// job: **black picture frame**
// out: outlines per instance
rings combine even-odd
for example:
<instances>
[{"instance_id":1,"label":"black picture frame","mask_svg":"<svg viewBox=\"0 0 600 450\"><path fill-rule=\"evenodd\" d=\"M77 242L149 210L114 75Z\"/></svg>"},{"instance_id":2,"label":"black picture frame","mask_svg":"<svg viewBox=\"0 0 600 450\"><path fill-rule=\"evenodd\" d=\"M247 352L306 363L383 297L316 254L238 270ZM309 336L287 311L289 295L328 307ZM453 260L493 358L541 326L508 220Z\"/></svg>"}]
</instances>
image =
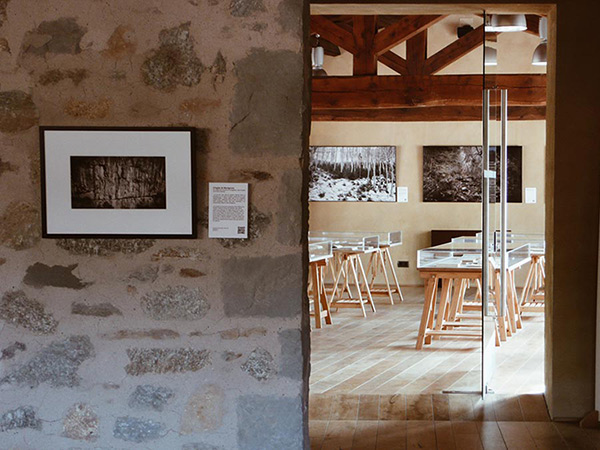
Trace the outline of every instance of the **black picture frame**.
<instances>
[{"instance_id":1,"label":"black picture frame","mask_svg":"<svg viewBox=\"0 0 600 450\"><path fill-rule=\"evenodd\" d=\"M196 171L197 171L195 150L196 146L196 129L192 127L144 127L72 126L39 126L40 161L42 237L48 239L62 239L69 238L96 239L100 238L113 239L137 239L141 238L162 239L196 239L198 235L197 222L197 192ZM190 201L178 206L186 211L186 219L179 222L180 226L187 228L173 232L166 229L162 232L146 231L135 232L129 229L123 232L106 231L82 232L65 231L57 231L54 226L50 228L52 214L48 205L48 197L51 193L52 176L56 176L48 166L47 162L55 150L48 141L51 132L76 132L81 135L81 132L90 132L101 136L104 132L123 136L127 133L135 132L138 136L147 135L147 139L156 139L159 134L152 134L159 132L163 135L167 135L172 132L186 135L186 149L176 149L182 154L177 163L186 167L188 175L189 192L186 188L184 196ZM133 155L126 152L123 156L134 159L147 157L144 155ZM71 175L71 165L65 164L69 167L65 171L68 175L69 182L73 183ZM169 188L169 173L166 169L165 180L165 190ZM172 151L165 150L165 157L175 158ZM85 208L80 211L97 211L99 208ZM159 210L165 215L169 205ZM99 154L98 158L111 158ZM145 208L147 215L149 210L155 211L151 208ZM123 208L130 211L137 208ZM115 212L115 208L105 208ZM185 159L183 153L187 153ZM63 202L68 201L63 198Z\"/></svg>"},{"instance_id":2,"label":"black picture frame","mask_svg":"<svg viewBox=\"0 0 600 450\"><path fill-rule=\"evenodd\" d=\"M483 147L479 145L436 145L423 147L422 170L422 187L423 203L480 203L482 199L482 189L481 178ZM507 149L508 165L508 203L523 203L523 147L518 145L509 145ZM500 182L500 165L497 146L491 146L491 151L496 160L494 164L498 182ZM500 203L499 192L496 192L495 202Z\"/></svg>"}]
</instances>

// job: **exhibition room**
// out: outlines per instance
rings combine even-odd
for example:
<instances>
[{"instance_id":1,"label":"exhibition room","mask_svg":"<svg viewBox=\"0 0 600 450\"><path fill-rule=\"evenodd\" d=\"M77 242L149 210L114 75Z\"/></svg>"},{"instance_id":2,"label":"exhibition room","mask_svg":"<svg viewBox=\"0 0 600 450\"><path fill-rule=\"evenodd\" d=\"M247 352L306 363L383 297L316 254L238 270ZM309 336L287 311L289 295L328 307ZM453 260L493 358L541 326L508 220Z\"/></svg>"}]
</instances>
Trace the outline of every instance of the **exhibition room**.
<instances>
[{"instance_id":1,"label":"exhibition room","mask_svg":"<svg viewBox=\"0 0 600 450\"><path fill-rule=\"evenodd\" d=\"M399 438L392 421L500 421L547 420L544 371L546 128L546 86L548 19L542 14L434 14L430 7L425 15L316 15L311 15L311 44L313 48L312 113L309 159L309 295L311 306L311 336L310 419L312 448L377 448L385 448L386 429Z\"/></svg>"}]
</instances>

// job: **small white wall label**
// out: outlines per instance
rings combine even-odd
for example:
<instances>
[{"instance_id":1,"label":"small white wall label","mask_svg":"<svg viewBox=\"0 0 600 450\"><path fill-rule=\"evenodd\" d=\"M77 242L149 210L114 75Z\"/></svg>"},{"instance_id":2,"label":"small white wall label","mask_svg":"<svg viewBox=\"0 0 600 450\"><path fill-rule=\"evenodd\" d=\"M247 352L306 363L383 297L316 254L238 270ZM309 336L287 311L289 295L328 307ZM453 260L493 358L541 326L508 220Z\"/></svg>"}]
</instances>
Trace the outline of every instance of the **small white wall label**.
<instances>
[{"instance_id":1,"label":"small white wall label","mask_svg":"<svg viewBox=\"0 0 600 450\"><path fill-rule=\"evenodd\" d=\"M248 183L211 183L209 185L209 238L229 238L246 239L248 236Z\"/></svg>"},{"instance_id":2,"label":"small white wall label","mask_svg":"<svg viewBox=\"0 0 600 450\"><path fill-rule=\"evenodd\" d=\"M529 203L532 204L537 203L537 189L535 188L525 188L525 203Z\"/></svg>"},{"instance_id":3,"label":"small white wall label","mask_svg":"<svg viewBox=\"0 0 600 450\"><path fill-rule=\"evenodd\" d=\"M408 187L406 186L398 186L397 189L397 202L404 203L408 202Z\"/></svg>"}]
</instances>

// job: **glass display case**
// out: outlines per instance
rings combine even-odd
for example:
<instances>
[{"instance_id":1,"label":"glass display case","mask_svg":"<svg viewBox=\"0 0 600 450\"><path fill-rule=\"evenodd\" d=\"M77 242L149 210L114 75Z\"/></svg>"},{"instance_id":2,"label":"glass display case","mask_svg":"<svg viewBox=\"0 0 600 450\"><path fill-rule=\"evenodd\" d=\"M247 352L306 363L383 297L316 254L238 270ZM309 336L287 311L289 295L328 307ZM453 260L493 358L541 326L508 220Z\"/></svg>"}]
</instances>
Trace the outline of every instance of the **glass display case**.
<instances>
[{"instance_id":1,"label":"glass display case","mask_svg":"<svg viewBox=\"0 0 600 450\"><path fill-rule=\"evenodd\" d=\"M379 236L379 242L380 246L387 246L391 247L401 245L402 243L402 231L393 231L391 232L377 232L371 233Z\"/></svg>"},{"instance_id":2,"label":"glass display case","mask_svg":"<svg viewBox=\"0 0 600 450\"><path fill-rule=\"evenodd\" d=\"M529 234L507 233L507 248L509 251L528 244L532 255L541 255L545 254L545 238L543 234ZM481 246L481 233L479 233L475 236L466 236L454 238L453 237L452 242L457 244L466 243L477 243ZM494 246L494 242L500 242L500 233L496 232L495 236L490 241L490 251L493 252Z\"/></svg>"},{"instance_id":3,"label":"glass display case","mask_svg":"<svg viewBox=\"0 0 600 450\"><path fill-rule=\"evenodd\" d=\"M466 269L471 268L476 269L481 267L481 242L464 242L460 241L454 242L452 242L419 250L417 251L417 269Z\"/></svg>"},{"instance_id":4,"label":"glass display case","mask_svg":"<svg viewBox=\"0 0 600 450\"><path fill-rule=\"evenodd\" d=\"M530 249L531 254L545 254L545 234L537 234L531 233L527 234L513 233L507 233L507 244L508 248L516 248L525 244L528 244Z\"/></svg>"},{"instance_id":5,"label":"glass display case","mask_svg":"<svg viewBox=\"0 0 600 450\"><path fill-rule=\"evenodd\" d=\"M418 251L417 258L417 268L420 269L481 269L482 252L481 249L481 241L473 237L465 237L463 238L455 238L452 242L424 249ZM509 251L507 255L508 259L508 270L512 269L529 261L531 257L531 252L529 244L524 244ZM499 252L492 252L490 258L490 262L494 268L500 268L501 258Z\"/></svg>"},{"instance_id":6,"label":"glass display case","mask_svg":"<svg viewBox=\"0 0 600 450\"><path fill-rule=\"evenodd\" d=\"M332 257L333 253L333 244L331 240L317 240L315 241L309 241L309 261L312 262L323 260Z\"/></svg>"},{"instance_id":7,"label":"glass display case","mask_svg":"<svg viewBox=\"0 0 600 450\"><path fill-rule=\"evenodd\" d=\"M518 267L531 260L531 248L530 244L525 244L514 248L508 251L508 257L507 266L508 270ZM496 263L500 267L500 261L498 256Z\"/></svg>"},{"instance_id":8,"label":"glass display case","mask_svg":"<svg viewBox=\"0 0 600 450\"><path fill-rule=\"evenodd\" d=\"M366 232L343 232L321 231L309 231L309 242L324 241L329 240L333 242L333 251L360 252L368 253L377 250L379 247L379 235Z\"/></svg>"}]
</instances>

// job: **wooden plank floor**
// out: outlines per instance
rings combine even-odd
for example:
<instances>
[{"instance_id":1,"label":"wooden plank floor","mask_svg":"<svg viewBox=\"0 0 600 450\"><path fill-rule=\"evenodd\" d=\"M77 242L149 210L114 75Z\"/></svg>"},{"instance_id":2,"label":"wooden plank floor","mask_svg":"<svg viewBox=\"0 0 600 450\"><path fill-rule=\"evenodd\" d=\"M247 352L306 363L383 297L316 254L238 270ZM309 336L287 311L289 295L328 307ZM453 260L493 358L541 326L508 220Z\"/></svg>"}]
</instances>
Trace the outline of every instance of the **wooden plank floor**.
<instances>
[{"instance_id":1,"label":"wooden plank floor","mask_svg":"<svg viewBox=\"0 0 600 450\"><path fill-rule=\"evenodd\" d=\"M414 349L423 301L423 288L404 288L405 303L392 306L381 300L377 301L378 312L363 319L358 310L341 310L333 315L334 325L313 331L309 410L311 450L337 449L385 450L395 449L600 449L600 430L584 430L573 424L551 422L544 399L543 348L544 323L542 314L524 314L523 328L496 350L497 369L492 384L496 393L483 400L476 394L446 394L444 390L479 390L481 352L479 340L442 338L420 351Z\"/></svg>"},{"instance_id":2,"label":"wooden plank floor","mask_svg":"<svg viewBox=\"0 0 600 450\"><path fill-rule=\"evenodd\" d=\"M492 450L503 449L541 449L545 450L566 449L600 449L600 429L581 429L576 424L547 422L446 421L404 420L406 421L392 420L385 421L379 420L311 420L309 431L311 450L376 450L421 449L459 450L472 449Z\"/></svg>"},{"instance_id":3,"label":"wooden plank floor","mask_svg":"<svg viewBox=\"0 0 600 450\"><path fill-rule=\"evenodd\" d=\"M453 394L406 394L388 395L312 394L309 405L309 433L312 450L336 449L377 450L410 449L600 449L600 429L581 429L575 424L551 423L542 394L504 395L489 395L484 401L477 395Z\"/></svg>"},{"instance_id":4,"label":"wooden plank floor","mask_svg":"<svg viewBox=\"0 0 600 450\"><path fill-rule=\"evenodd\" d=\"M405 302L391 306L383 297L376 298L377 313L368 312L368 317L364 319L358 309L341 309L333 314L334 323L312 331L310 392L314 394L392 395L397 394L438 394L445 390L478 390L481 373L481 348L479 340L467 338L441 338L419 351L414 348L423 304L423 288L406 286L403 290ZM492 385L496 393L510 395L540 393L544 391L543 359L544 318L542 314L526 313L523 318L523 328L496 349L497 370Z\"/></svg>"}]
</instances>

